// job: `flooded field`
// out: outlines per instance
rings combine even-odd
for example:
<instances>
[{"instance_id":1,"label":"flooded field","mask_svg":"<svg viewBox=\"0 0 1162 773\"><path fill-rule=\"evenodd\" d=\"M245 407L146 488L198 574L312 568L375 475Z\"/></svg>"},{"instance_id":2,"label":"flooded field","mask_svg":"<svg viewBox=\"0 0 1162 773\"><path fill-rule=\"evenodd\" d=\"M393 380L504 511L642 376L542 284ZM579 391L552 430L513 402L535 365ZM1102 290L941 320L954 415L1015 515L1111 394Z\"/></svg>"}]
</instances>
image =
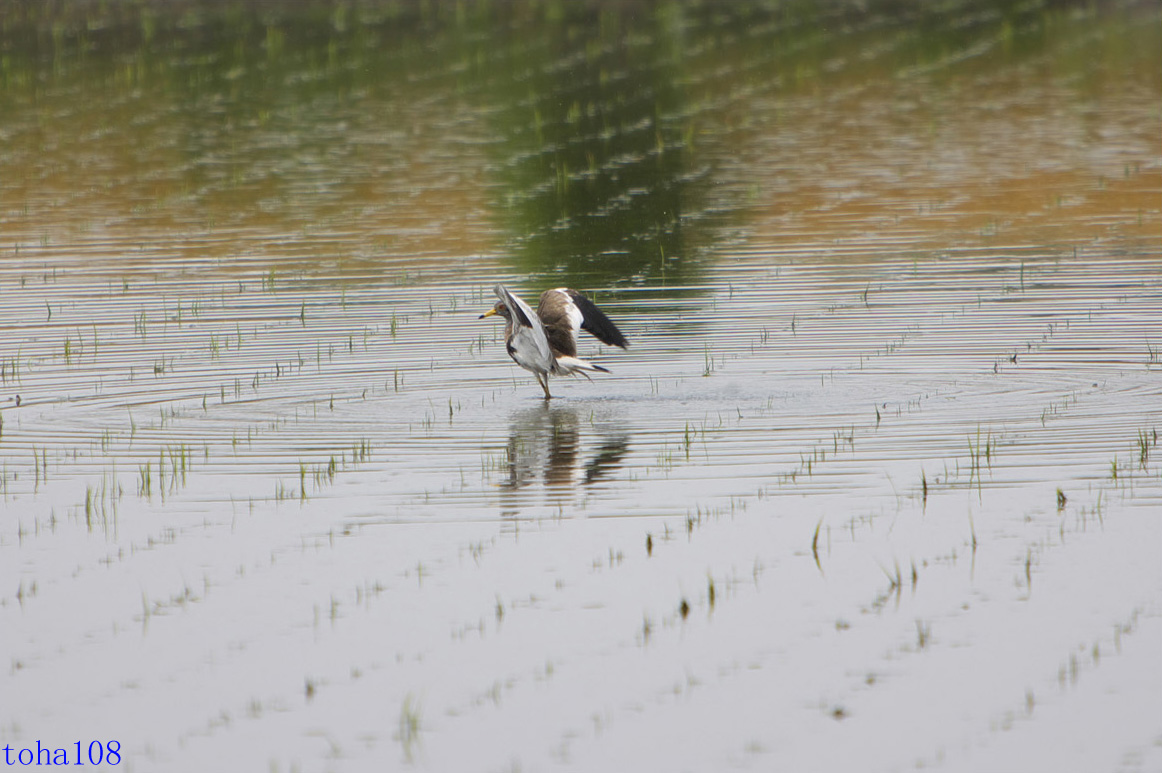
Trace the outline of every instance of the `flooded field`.
<instances>
[{"instance_id":1,"label":"flooded field","mask_svg":"<svg viewBox=\"0 0 1162 773\"><path fill-rule=\"evenodd\" d=\"M17 765L47 747L64 763L137 771L570 770L1158 771L1162 769L1162 13L1158 3L948 4L927 12L889 5L457 4L77 3L0 5L0 739ZM613 373L553 382L553 401L506 355L502 325L480 319L500 281L531 302L543 289L570 285L591 294L631 341L625 352L585 338L581 352Z\"/></svg>"}]
</instances>

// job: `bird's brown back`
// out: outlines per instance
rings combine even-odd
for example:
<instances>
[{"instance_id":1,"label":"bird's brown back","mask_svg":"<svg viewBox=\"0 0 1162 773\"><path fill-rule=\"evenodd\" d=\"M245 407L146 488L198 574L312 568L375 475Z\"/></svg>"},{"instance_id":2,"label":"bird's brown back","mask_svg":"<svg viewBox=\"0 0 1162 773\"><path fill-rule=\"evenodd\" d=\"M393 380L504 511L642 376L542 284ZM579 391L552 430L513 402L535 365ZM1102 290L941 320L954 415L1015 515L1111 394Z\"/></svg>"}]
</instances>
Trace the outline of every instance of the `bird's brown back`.
<instances>
[{"instance_id":1,"label":"bird's brown back","mask_svg":"<svg viewBox=\"0 0 1162 773\"><path fill-rule=\"evenodd\" d=\"M571 320L568 315L569 296L551 290L543 293L538 304L537 313L543 323L550 347L555 356L577 357L576 342Z\"/></svg>"}]
</instances>

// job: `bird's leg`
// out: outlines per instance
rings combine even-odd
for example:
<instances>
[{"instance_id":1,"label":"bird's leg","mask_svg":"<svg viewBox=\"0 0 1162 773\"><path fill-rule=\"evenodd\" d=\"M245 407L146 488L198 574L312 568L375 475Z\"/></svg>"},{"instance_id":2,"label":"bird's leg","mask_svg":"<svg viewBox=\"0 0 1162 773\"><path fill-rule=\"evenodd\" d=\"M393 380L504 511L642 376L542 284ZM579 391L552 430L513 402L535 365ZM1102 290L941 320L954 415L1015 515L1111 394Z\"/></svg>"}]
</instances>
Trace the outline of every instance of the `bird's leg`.
<instances>
[{"instance_id":1,"label":"bird's leg","mask_svg":"<svg viewBox=\"0 0 1162 773\"><path fill-rule=\"evenodd\" d=\"M543 389L545 398L547 400L552 398L548 385L548 376L537 373L536 376Z\"/></svg>"}]
</instances>

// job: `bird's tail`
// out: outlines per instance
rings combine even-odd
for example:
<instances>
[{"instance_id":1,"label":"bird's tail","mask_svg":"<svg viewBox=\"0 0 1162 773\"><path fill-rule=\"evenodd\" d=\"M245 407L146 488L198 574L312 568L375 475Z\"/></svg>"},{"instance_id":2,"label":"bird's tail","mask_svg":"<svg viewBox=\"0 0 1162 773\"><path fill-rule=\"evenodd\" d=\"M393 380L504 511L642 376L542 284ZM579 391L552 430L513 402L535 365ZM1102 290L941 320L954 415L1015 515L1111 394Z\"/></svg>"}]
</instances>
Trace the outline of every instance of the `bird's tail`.
<instances>
[{"instance_id":1,"label":"bird's tail","mask_svg":"<svg viewBox=\"0 0 1162 773\"><path fill-rule=\"evenodd\" d=\"M555 359L554 373L557 375L571 375L577 373L587 376L587 372L596 372L611 373L608 369L579 358L566 356L560 356Z\"/></svg>"}]
</instances>

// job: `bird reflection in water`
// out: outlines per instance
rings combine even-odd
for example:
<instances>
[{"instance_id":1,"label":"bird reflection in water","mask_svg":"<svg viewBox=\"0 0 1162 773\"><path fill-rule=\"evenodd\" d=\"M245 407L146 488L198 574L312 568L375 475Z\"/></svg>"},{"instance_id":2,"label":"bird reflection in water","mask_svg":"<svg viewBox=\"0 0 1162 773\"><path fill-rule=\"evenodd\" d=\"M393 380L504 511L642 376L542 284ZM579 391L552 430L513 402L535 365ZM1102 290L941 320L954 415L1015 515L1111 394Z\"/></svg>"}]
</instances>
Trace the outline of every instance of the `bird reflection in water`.
<instances>
[{"instance_id":1,"label":"bird reflection in water","mask_svg":"<svg viewBox=\"0 0 1162 773\"><path fill-rule=\"evenodd\" d=\"M603 432L599 425L587 424L596 436L596 445L584 442L581 423L575 410L567 406L550 407L548 403L517 412L512 418L505 453L505 477L501 484L501 499L503 516L517 516L522 506L534 504L529 494L538 486L543 487L549 504L562 507L585 493L586 489L619 468L628 447L628 435L619 431Z\"/></svg>"}]
</instances>

